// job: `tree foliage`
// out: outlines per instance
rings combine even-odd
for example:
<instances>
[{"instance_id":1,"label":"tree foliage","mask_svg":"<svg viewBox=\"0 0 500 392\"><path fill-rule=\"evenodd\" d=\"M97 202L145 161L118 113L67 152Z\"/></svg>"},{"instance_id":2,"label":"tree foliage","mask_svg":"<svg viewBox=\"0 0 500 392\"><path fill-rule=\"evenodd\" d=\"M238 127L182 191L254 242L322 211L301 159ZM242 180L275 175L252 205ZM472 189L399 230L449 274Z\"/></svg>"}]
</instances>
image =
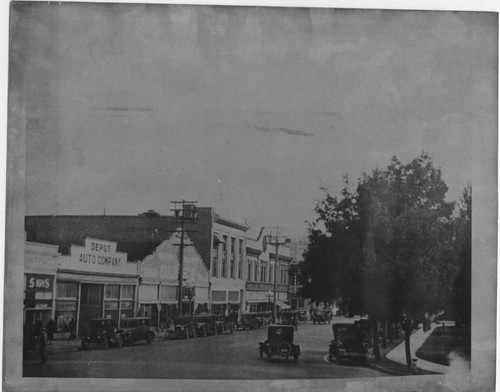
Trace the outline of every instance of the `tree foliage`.
<instances>
[{"instance_id":1,"label":"tree foliage","mask_svg":"<svg viewBox=\"0 0 500 392\"><path fill-rule=\"evenodd\" d=\"M354 191L346 176L344 188L337 197L327 192L325 198L316 205L317 219L310 229L310 245L304 256L301 280L303 295L316 301L335 301L344 312L369 314L372 319L391 319L404 314L407 320L417 319L427 313L434 313L446 307L453 301L456 308L470 304L470 217L471 187L466 188L456 216L453 215L455 203L446 202L445 196L448 189L441 177L441 171L434 167L432 160L427 154L423 153L405 165L394 156L386 170L375 169L371 174L364 174L359 180Z\"/></svg>"}]
</instances>

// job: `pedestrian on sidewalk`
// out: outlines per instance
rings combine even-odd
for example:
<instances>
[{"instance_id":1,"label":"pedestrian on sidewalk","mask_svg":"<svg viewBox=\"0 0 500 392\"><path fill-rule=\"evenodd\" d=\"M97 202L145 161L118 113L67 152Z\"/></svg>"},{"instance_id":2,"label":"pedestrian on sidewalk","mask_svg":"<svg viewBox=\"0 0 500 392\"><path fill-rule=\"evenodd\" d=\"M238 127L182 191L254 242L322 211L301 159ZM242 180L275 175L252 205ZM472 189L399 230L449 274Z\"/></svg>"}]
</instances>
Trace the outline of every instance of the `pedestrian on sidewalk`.
<instances>
[{"instance_id":1,"label":"pedestrian on sidewalk","mask_svg":"<svg viewBox=\"0 0 500 392\"><path fill-rule=\"evenodd\" d=\"M56 324L54 320L52 319L51 318L49 322L47 325L47 344L50 345L51 345L54 339L54 335L56 328Z\"/></svg>"},{"instance_id":2,"label":"pedestrian on sidewalk","mask_svg":"<svg viewBox=\"0 0 500 392\"><path fill-rule=\"evenodd\" d=\"M69 324L70 332L69 340L76 339L75 329L76 327L75 319L73 318L72 318Z\"/></svg>"},{"instance_id":3,"label":"pedestrian on sidewalk","mask_svg":"<svg viewBox=\"0 0 500 392\"><path fill-rule=\"evenodd\" d=\"M46 340L46 330L43 328L41 331L38 341L39 346L39 350L40 360L43 365L47 360L47 357L45 356Z\"/></svg>"}]
</instances>

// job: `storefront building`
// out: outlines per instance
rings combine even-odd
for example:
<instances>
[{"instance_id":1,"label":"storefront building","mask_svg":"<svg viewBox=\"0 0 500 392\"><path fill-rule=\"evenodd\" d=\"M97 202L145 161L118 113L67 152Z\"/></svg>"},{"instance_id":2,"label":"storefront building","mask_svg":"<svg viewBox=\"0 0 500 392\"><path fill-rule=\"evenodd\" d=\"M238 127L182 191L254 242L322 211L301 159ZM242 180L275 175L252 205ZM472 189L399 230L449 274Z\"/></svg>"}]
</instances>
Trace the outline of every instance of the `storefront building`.
<instances>
[{"instance_id":1,"label":"storefront building","mask_svg":"<svg viewBox=\"0 0 500 392\"><path fill-rule=\"evenodd\" d=\"M212 313L222 315L231 315L236 319L245 307L245 268L247 256L246 253L246 233L250 226L226 219L214 213L214 221L212 231L212 238L210 282L210 302L209 307Z\"/></svg>"},{"instance_id":2,"label":"storefront building","mask_svg":"<svg viewBox=\"0 0 500 392\"><path fill-rule=\"evenodd\" d=\"M139 269L140 279L139 294L138 298L141 316L150 317L153 325L159 328L162 323L168 324L177 315L179 279L179 253L180 233L174 233L170 239L164 241L148 256L140 263ZM185 236L185 244L183 260L183 288L182 315L197 314L208 311L209 272L188 236Z\"/></svg>"},{"instance_id":3,"label":"storefront building","mask_svg":"<svg viewBox=\"0 0 500 392\"><path fill-rule=\"evenodd\" d=\"M262 228L259 232L256 238L251 238L252 233L247 239L247 271L245 312L253 312L272 311L275 301L274 293L276 292L276 301L277 311L290 309L289 300L289 275L288 277L289 264L292 259L289 254L289 249L287 245L282 245L278 246L278 256L276 259L276 246L269 240L270 236L266 228ZM276 282L274 276L276 273Z\"/></svg>"},{"instance_id":4,"label":"storefront building","mask_svg":"<svg viewBox=\"0 0 500 392\"><path fill-rule=\"evenodd\" d=\"M25 324L32 325L40 319L45 327L50 320L54 318L55 302L55 288L57 261L59 254L57 246L30 242L25 242L24 269L24 315L23 320Z\"/></svg>"},{"instance_id":5,"label":"storefront building","mask_svg":"<svg viewBox=\"0 0 500 392\"><path fill-rule=\"evenodd\" d=\"M86 237L83 246L71 245L69 255L63 255L58 258L55 305L55 315L58 332L69 332L69 325L73 319L76 324L76 335L82 335L88 332L90 319L99 318L112 318L118 321L124 318L133 317L137 314L138 272L138 266L136 262L128 262L126 253L117 251L115 242Z\"/></svg>"}]
</instances>

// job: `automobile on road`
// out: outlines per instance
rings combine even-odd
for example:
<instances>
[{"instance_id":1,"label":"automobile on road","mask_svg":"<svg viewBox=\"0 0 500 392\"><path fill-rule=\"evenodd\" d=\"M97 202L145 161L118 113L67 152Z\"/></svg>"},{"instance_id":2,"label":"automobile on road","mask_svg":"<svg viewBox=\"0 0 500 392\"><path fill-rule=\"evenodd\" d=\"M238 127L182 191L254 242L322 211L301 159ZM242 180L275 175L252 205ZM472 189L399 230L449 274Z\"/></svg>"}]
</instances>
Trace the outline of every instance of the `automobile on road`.
<instances>
[{"instance_id":1,"label":"automobile on road","mask_svg":"<svg viewBox=\"0 0 500 392\"><path fill-rule=\"evenodd\" d=\"M98 319L92 319L90 322L89 334L87 336L83 336L81 340L81 349L85 350L93 348L97 348L106 350L111 345L121 348L123 344L121 333L117 328L117 323L115 319L107 318L100 318Z\"/></svg>"},{"instance_id":2,"label":"automobile on road","mask_svg":"<svg viewBox=\"0 0 500 392\"><path fill-rule=\"evenodd\" d=\"M268 338L263 342L259 342L259 354L260 358L267 357L268 361L270 361L273 355L278 355L287 360L292 356L296 364L301 353L300 346L293 343L294 330L294 326L282 325L268 325Z\"/></svg>"},{"instance_id":3,"label":"automobile on road","mask_svg":"<svg viewBox=\"0 0 500 392\"><path fill-rule=\"evenodd\" d=\"M123 344L126 345L131 345L135 342L141 340L145 340L147 344L150 344L154 338L155 335L153 331L151 331L151 323L149 318L145 317L137 317L135 318L126 318L121 320L120 325L120 331L122 336Z\"/></svg>"},{"instance_id":4,"label":"automobile on road","mask_svg":"<svg viewBox=\"0 0 500 392\"><path fill-rule=\"evenodd\" d=\"M312 317L311 318L314 324L326 323L330 323L332 318L331 312L328 310L317 310L312 313Z\"/></svg>"},{"instance_id":5,"label":"automobile on road","mask_svg":"<svg viewBox=\"0 0 500 392\"><path fill-rule=\"evenodd\" d=\"M183 338L185 339L196 338L197 334L196 333L196 329L194 319L192 316L179 316L174 319L174 334L176 338Z\"/></svg>"},{"instance_id":6,"label":"automobile on road","mask_svg":"<svg viewBox=\"0 0 500 392\"><path fill-rule=\"evenodd\" d=\"M257 313L244 313L240 315L240 320L238 324L237 325L237 329L239 330L243 330L247 329L251 330L259 328L260 323L259 322L257 318Z\"/></svg>"},{"instance_id":7,"label":"automobile on road","mask_svg":"<svg viewBox=\"0 0 500 392\"><path fill-rule=\"evenodd\" d=\"M345 361L366 363L368 356L369 345L364 338L363 331L359 325L348 323L337 323L332 325L334 340L332 340L329 346L329 360L332 361L334 357L339 365Z\"/></svg>"}]
</instances>

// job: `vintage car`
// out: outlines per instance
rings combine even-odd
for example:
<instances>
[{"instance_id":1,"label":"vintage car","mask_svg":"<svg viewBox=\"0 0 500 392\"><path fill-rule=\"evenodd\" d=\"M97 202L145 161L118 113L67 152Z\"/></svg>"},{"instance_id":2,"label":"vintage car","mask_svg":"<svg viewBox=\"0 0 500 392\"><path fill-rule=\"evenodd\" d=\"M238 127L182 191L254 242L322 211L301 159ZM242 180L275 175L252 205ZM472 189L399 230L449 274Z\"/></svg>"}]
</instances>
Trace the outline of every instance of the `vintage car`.
<instances>
[{"instance_id":1,"label":"vintage car","mask_svg":"<svg viewBox=\"0 0 500 392\"><path fill-rule=\"evenodd\" d=\"M201 314L194 317L194 323L197 336L201 336L218 335L219 333L218 320L217 316L210 314Z\"/></svg>"},{"instance_id":2,"label":"vintage car","mask_svg":"<svg viewBox=\"0 0 500 392\"><path fill-rule=\"evenodd\" d=\"M121 320L120 325L120 330L124 346L125 345L131 345L135 342L141 340L145 340L147 344L151 343L155 336L154 332L150 330L151 327L150 323L150 319L146 317L138 317L134 318L126 318Z\"/></svg>"},{"instance_id":3,"label":"vintage car","mask_svg":"<svg viewBox=\"0 0 500 392\"><path fill-rule=\"evenodd\" d=\"M268 325L268 339L259 343L259 354L261 359L265 355L270 362L272 355L278 355L288 360L292 356L296 364L300 353L300 346L293 343L294 327L286 325Z\"/></svg>"},{"instance_id":4,"label":"vintage car","mask_svg":"<svg viewBox=\"0 0 500 392\"><path fill-rule=\"evenodd\" d=\"M332 325L334 339L329 346L329 360L332 361L334 357L339 365L346 360L361 362L366 362L368 358L369 343L365 339L362 332L363 332L359 325L348 323L337 323Z\"/></svg>"},{"instance_id":5,"label":"vintage car","mask_svg":"<svg viewBox=\"0 0 500 392\"><path fill-rule=\"evenodd\" d=\"M268 311L269 312L260 312L256 313L256 316L258 324L258 328L263 328L271 324L272 318L272 312Z\"/></svg>"},{"instance_id":6,"label":"vintage car","mask_svg":"<svg viewBox=\"0 0 500 392\"><path fill-rule=\"evenodd\" d=\"M109 345L113 345L122 348L123 342L121 333L117 328L117 324L116 320L109 318L100 318L90 320L89 333L87 336L83 336L81 340L81 349L86 350L92 348L108 349Z\"/></svg>"},{"instance_id":7,"label":"vintage car","mask_svg":"<svg viewBox=\"0 0 500 392\"><path fill-rule=\"evenodd\" d=\"M332 318L331 313L329 310L317 310L312 313L312 314L311 318L313 322L313 324L325 323L330 323Z\"/></svg>"},{"instance_id":8,"label":"vintage car","mask_svg":"<svg viewBox=\"0 0 500 392\"><path fill-rule=\"evenodd\" d=\"M192 338L196 338L197 334L196 333L196 328L193 316L179 316L174 318L174 334L176 338L183 338L187 339Z\"/></svg>"},{"instance_id":9,"label":"vintage car","mask_svg":"<svg viewBox=\"0 0 500 392\"><path fill-rule=\"evenodd\" d=\"M297 326L297 321L298 317L297 312L289 310L285 311L280 312L280 324L285 325L291 325L295 327Z\"/></svg>"},{"instance_id":10,"label":"vintage car","mask_svg":"<svg viewBox=\"0 0 500 392\"><path fill-rule=\"evenodd\" d=\"M217 316L216 318L217 330L218 334L230 333L234 333L235 327L236 327L232 320L233 319L229 316Z\"/></svg>"},{"instance_id":11,"label":"vintage car","mask_svg":"<svg viewBox=\"0 0 500 392\"><path fill-rule=\"evenodd\" d=\"M245 314L241 314L239 323L237 325L237 329L242 330L249 329L251 330L259 328L259 322L257 318L257 314L255 313L243 313Z\"/></svg>"}]
</instances>

